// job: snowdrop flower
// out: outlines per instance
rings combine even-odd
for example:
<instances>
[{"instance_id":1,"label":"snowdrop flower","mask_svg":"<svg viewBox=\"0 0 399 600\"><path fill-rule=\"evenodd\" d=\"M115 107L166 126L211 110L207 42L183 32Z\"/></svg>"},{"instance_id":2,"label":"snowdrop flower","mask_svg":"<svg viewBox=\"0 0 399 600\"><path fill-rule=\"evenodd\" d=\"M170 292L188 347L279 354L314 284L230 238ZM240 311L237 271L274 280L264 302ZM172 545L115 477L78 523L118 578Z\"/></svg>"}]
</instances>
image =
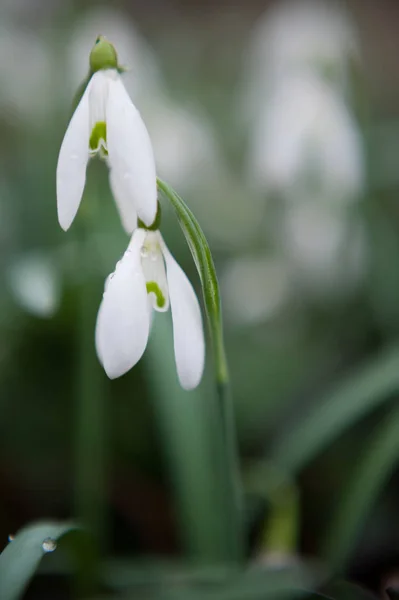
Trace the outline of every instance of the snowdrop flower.
<instances>
[{"instance_id":1,"label":"snowdrop flower","mask_svg":"<svg viewBox=\"0 0 399 600\"><path fill-rule=\"evenodd\" d=\"M298 203L287 206L283 216L279 235L282 245L282 249L296 276L298 291L302 288L314 298L334 300L354 292L365 277L367 269L367 240L362 222L356 218L348 218L346 211L332 211L330 205L321 203L318 197L313 198L299 199Z\"/></svg>"},{"instance_id":2,"label":"snowdrop flower","mask_svg":"<svg viewBox=\"0 0 399 600\"><path fill-rule=\"evenodd\" d=\"M58 308L60 302L61 290L61 282L53 260L43 252L30 252L29 254L21 256L12 262L7 272L7 282L14 297L17 303L21 307L29 313L35 316L43 318L48 318L52 317Z\"/></svg>"},{"instance_id":3,"label":"snowdrop flower","mask_svg":"<svg viewBox=\"0 0 399 600\"><path fill-rule=\"evenodd\" d=\"M90 56L90 69L93 74L73 115L61 146L57 168L57 194L58 216L61 227L65 230L69 228L78 210L85 185L87 164L90 157L98 155L106 160L110 169L110 183L120 214L123 225L128 233L132 232L137 224L137 215L146 224L151 224L155 219L157 207L156 171L150 137L139 113L131 101L120 78L116 49L103 37L99 35Z\"/></svg>"},{"instance_id":4,"label":"snowdrop flower","mask_svg":"<svg viewBox=\"0 0 399 600\"><path fill-rule=\"evenodd\" d=\"M141 358L147 345L150 329L152 311L165 312L171 307L173 325L174 349L178 377L182 388L189 390L195 388L200 382L204 366L205 347L202 320L198 299L188 279L167 248L156 223L149 229L137 228L123 257L117 264L115 272L107 278L102 302L98 314L96 328L96 347L98 356L108 376L112 379L121 376L133 367Z\"/></svg>"},{"instance_id":5,"label":"snowdrop flower","mask_svg":"<svg viewBox=\"0 0 399 600\"><path fill-rule=\"evenodd\" d=\"M350 79L350 68L354 61L360 62L360 47L357 30L343 4L326 0L286 0L275 4L258 20L254 29L248 51L246 70L248 79L248 86L253 107L257 106L272 82L277 83L280 77L310 69L317 75L330 80L336 88L346 92Z\"/></svg>"},{"instance_id":6,"label":"snowdrop flower","mask_svg":"<svg viewBox=\"0 0 399 600\"><path fill-rule=\"evenodd\" d=\"M358 128L341 96L330 86L308 71L297 75L284 77L275 88L259 119L257 128L253 133L250 162L253 179L260 188L272 189L291 197L297 197L299 188L312 189L316 186L319 194L325 198L342 200L344 204L358 198L363 191L365 182L362 143Z\"/></svg>"}]
</instances>

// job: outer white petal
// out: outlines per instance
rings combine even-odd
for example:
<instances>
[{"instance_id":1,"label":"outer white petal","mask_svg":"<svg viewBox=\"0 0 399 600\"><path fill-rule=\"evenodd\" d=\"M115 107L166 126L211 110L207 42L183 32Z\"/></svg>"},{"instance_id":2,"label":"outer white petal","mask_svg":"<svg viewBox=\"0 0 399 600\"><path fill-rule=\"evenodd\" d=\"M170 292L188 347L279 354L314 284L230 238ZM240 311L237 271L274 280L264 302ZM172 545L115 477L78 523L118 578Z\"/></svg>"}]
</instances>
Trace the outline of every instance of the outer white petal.
<instances>
[{"instance_id":1,"label":"outer white petal","mask_svg":"<svg viewBox=\"0 0 399 600\"><path fill-rule=\"evenodd\" d=\"M97 318L96 331L96 343L98 356L108 376L112 379L123 375L137 363L143 354L148 340L150 322L145 281L140 262L140 251L145 235L144 230L136 230L127 251L117 267L113 276L109 278Z\"/></svg>"},{"instance_id":2,"label":"outer white petal","mask_svg":"<svg viewBox=\"0 0 399 600\"><path fill-rule=\"evenodd\" d=\"M118 177L118 185L126 190L126 196L131 199L140 218L145 224L151 225L155 219L157 208L157 194L155 162L151 142L147 130L141 117L128 95L119 76L117 79L110 82L107 109L107 143L109 164L114 173L115 181Z\"/></svg>"},{"instance_id":3,"label":"outer white petal","mask_svg":"<svg viewBox=\"0 0 399 600\"><path fill-rule=\"evenodd\" d=\"M187 277L163 243L163 251L166 265L173 324L174 348L177 371L181 386L187 390L195 388L200 382L204 368L205 350L204 334L200 306L192 286Z\"/></svg>"},{"instance_id":4,"label":"outer white petal","mask_svg":"<svg viewBox=\"0 0 399 600\"><path fill-rule=\"evenodd\" d=\"M69 228L78 210L84 189L86 177L86 169L89 158L89 144L90 132L89 103L90 81L72 117L64 137L59 153L56 176L57 201L58 217L61 226L65 231Z\"/></svg>"},{"instance_id":5,"label":"outer white petal","mask_svg":"<svg viewBox=\"0 0 399 600\"><path fill-rule=\"evenodd\" d=\"M106 122L106 108L108 100L108 94L110 81L117 76L116 70L100 70L93 74L91 81L91 86L89 94L90 114L90 132L97 122Z\"/></svg>"},{"instance_id":6,"label":"outer white petal","mask_svg":"<svg viewBox=\"0 0 399 600\"><path fill-rule=\"evenodd\" d=\"M126 232L131 235L137 226L137 212L134 204L129 197L128 193L121 179L116 176L114 170L110 168L110 175L109 177L111 190L115 200L121 220L123 226Z\"/></svg>"}]
</instances>

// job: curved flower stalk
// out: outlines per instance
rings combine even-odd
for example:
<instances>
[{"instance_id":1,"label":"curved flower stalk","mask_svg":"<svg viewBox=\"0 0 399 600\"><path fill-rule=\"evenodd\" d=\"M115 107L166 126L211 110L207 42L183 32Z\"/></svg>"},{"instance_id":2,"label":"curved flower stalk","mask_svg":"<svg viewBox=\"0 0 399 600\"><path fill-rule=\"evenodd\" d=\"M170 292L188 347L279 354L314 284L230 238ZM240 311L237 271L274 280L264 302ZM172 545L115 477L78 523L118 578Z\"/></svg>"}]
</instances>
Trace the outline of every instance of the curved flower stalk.
<instances>
[{"instance_id":1,"label":"curved flower stalk","mask_svg":"<svg viewBox=\"0 0 399 600\"><path fill-rule=\"evenodd\" d=\"M122 375L132 368L141 358L147 345L150 330L152 311L165 312L171 307L173 325L174 349L178 377L182 387L187 390L195 388L200 382L204 368L205 348L202 319L199 303L191 284L186 276L169 251L155 222L153 227L147 229L141 226L134 232L127 250L117 265L114 273L107 278L103 298L98 315L96 329L96 346L98 356L108 376L113 379Z\"/></svg>"},{"instance_id":2,"label":"curved flower stalk","mask_svg":"<svg viewBox=\"0 0 399 600\"><path fill-rule=\"evenodd\" d=\"M65 230L69 228L74 219L80 204L86 180L86 168L90 157L98 155L106 161L110 169L110 183L124 228L130 234L137 225L137 215L145 224L150 225L155 219L157 208L157 196L155 164L151 142L142 118L129 97L122 82L115 48L103 37L99 35L90 56L90 78L82 97L72 117L62 142L57 165L57 198L58 216L61 227Z\"/></svg>"},{"instance_id":3,"label":"curved flower stalk","mask_svg":"<svg viewBox=\"0 0 399 600\"><path fill-rule=\"evenodd\" d=\"M237 443L235 432L234 411L229 386L229 376L224 344L219 286L215 268L211 252L204 234L194 215L179 195L165 182L158 178L158 188L160 192L170 203L174 209L194 260L201 282L205 309L210 337L213 348L217 393L221 432L218 442L219 448L215 454L220 457L219 476L224 486L224 511L228 524L228 540L229 554L237 561L242 561L244 545L242 510L242 500Z\"/></svg>"}]
</instances>

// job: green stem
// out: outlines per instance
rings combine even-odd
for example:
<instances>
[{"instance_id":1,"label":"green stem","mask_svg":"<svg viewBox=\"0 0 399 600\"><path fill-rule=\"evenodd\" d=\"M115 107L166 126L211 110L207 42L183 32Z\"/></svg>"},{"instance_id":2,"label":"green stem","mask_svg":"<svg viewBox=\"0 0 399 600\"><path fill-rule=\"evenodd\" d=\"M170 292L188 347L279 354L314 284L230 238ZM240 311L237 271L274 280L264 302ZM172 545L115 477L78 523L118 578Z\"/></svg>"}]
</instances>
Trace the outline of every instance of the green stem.
<instances>
[{"instance_id":1,"label":"green stem","mask_svg":"<svg viewBox=\"0 0 399 600\"><path fill-rule=\"evenodd\" d=\"M216 417L218 426L215 432L215 448L214 453L215 463L218 467L218 475L223 483L224 490L223 501L221 508L221 518L227 523L226 530L226 540L227 546L226 557L237 562L242 562L244 551L243 520L241 490L241 486L239 478L239 464L233 406L229 388L229 378L223 336L220 294L216 272L210 248L198 222L189 208L173 189L166 183L158 179L158 188L171 203L175 210L181 227L185 236L197 268L201 283L206 314L213 350L218 401L218 409Z\"/></svg>"},{"instance_id":2,"label":"green stem","mask_svg":"<svg viewBox=\"0 0 399 600\"><path fill-rule=\"evenodd\" d=\"M261 461L250 468L246 475L246 487L248 492L264 498L268 506L267 515L262 530L260 553L265 557L269 556L290 557L296 553L297 547L299 516L299 495L295 483L273 465L265 461Z\"/></svg>"},{"instance_id":3,"label":"green stem","mask_svg":"<svg viewBox=\"0 0 399 600\"><path fill-rule=\"evenodd\" d=\"M105 473L106 457L105 450L107 446L105 429L106 431L105 397L101 369L96 356L94 344L94 338L96 311L101 295L90 275L90 250L84 242L82 249L84 277L80 289L78 327L78 344L76 386L75 461L75 487L74 492L75 510L76 516L89 528L100 548L104 541L106 512L106 478Z\"/></svg>"},{"instance_id":4,"label":"green stem","mask_svg":"<svg viewBox=\"0 0 399 600\"><path fill-rule=\"evenodd\" d=\"M296 551L298 532L298 499L295 487L287 486L277 491L270 500L270 506L269 515L262 536L262 553L268 555L292 556Z\"/></svg>"},{"instance_id":5,"label":"green stem","mask_svg":"<svg viewBox=\"0 0 399 600\"><path fill-rule=\"evenodd\" d=\"M217 383L218 403L221 431L222 450L221 453L221 472L225 482L225 498L226 510L229 514L230 530L230 544L232 556L236 561L242 561L245 553L245 544L243 526L243 512L240 473L239 467L238 450L233 406L228 380L223 383Z\"/></svg>"}]
</instances>

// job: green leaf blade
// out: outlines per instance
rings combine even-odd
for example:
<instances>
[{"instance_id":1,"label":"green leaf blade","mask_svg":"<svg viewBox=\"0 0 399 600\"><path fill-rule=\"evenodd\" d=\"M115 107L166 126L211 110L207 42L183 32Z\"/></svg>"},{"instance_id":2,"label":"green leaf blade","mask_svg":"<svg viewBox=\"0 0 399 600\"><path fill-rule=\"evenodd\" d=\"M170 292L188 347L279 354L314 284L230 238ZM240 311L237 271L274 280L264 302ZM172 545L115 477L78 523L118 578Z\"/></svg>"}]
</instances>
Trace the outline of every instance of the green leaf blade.
<instances>
[{"instance_id":1,"label":"green leaf blade","mask_svg":"<svg viewBox=\"0 0 399 600\"><path fill-rule=\"evenodd\" d=\"M9 544L8 544L0 555L0 598L3 600L17 600L21 597L45 554L51 550L46 551L43 547L43 543L47 540L52 541L56 545L61 538L68 533L75 531L79 531L79 527L71 522L67 523L47 522L43 523L37 523L28 526L21 530Z\"/></svg>"},{"instance_id":2,"label":"green leaf blade","mask_svg":"<svg viewBox=\"0 0 399 600\"><path fill-rule=\"evenodd\" d=\"M295 427L285 435L278 439L272 451L272 459L289 473L294 474L298 472L355 422L379 406L393 394L399 390L399 348L395 346L383 350L379 355L373 358L329 392L321 400L309 416L299 420Z\"/></svg>"}]
</instances>

